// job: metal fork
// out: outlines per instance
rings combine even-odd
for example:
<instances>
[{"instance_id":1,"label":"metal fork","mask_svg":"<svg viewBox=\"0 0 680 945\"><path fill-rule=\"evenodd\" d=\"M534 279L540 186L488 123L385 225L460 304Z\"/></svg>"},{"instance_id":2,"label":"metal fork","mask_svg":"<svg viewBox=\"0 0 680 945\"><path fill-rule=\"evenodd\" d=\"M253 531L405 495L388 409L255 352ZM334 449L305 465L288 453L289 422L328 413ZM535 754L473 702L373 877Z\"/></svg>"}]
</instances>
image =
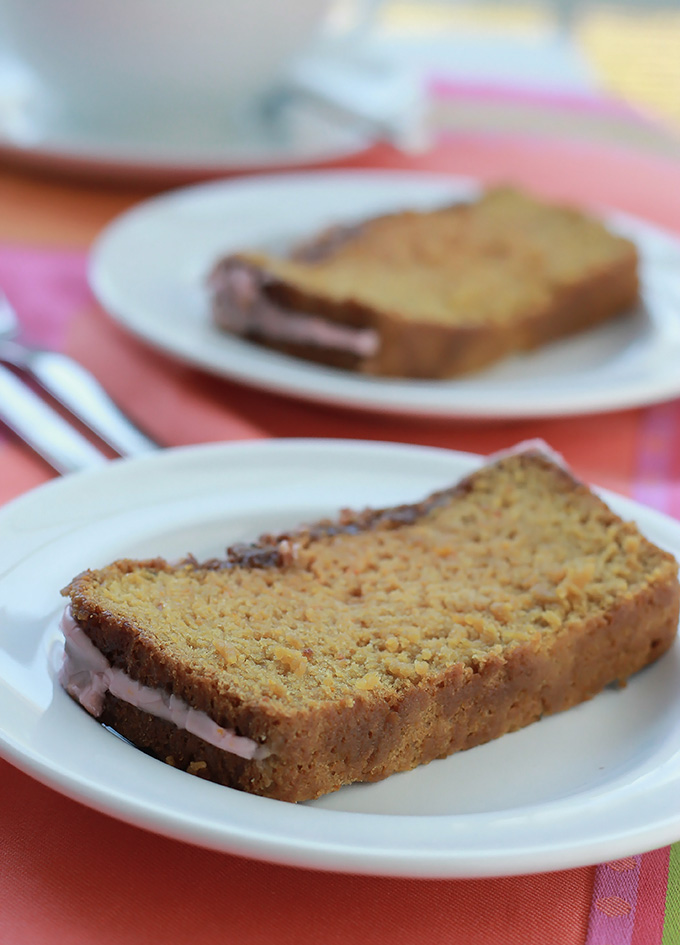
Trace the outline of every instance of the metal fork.
<instances>
[{"instance_id":1,"label":"metal fork","mask_svg":"<svg viewBox=\"0 0 680 945\"><path fill-rule=\"evenodd\" d=\"M60 353L32 348L14 340L18 334L19 322L15 312L5 295L0 290L0 362L11 365L28 374L117 453L122 456L135 456L158 449L158 445L131 422L115 404L94 376L73 359ZM105 462L105 457L100 452L27 387L12 371L0 367L0 418L47 460L58 472L68 472Z\"/></svg>"}]
</instances>

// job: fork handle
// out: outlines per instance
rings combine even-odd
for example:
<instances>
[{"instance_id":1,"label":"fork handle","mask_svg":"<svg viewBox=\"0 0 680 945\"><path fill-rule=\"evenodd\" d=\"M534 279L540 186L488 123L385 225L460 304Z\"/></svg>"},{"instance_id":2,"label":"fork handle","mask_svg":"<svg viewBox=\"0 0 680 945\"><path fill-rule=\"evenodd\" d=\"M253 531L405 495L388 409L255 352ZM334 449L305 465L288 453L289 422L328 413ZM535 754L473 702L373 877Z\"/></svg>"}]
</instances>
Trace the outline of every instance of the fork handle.
<instances>
[{"instance_id":1,"label":"fork handle","mask_svg":"<svg viewBox=\"0 0 680 945\"><path fill-rule=\"evenodd\" d=\"M33 350L25 354L24 366L41 386L118 453L123 456L136 456L158 449L158 445L135 426L116 405L93 375L72 358L57 352Z\"/></svg>"},{"instance_id":2,"label":"fork handle","mask_svg":"<svg viewBox=\"0 0 680 945\"><path fill-rule=\"evenodd\" d=\"M101 466L107 462L106 457L50 407L10 370L0 365L0 419L54 468L57 472L64 473L76 472Z\"/></svg>"}]
</instances>

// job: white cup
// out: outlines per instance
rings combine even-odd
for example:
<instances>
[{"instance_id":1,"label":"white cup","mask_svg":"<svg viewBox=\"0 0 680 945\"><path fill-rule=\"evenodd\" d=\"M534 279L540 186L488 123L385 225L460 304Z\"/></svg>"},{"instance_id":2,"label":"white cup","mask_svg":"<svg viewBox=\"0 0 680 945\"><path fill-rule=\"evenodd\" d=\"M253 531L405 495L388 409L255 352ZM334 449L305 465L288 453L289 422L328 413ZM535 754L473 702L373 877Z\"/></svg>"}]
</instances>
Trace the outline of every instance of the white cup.
<instances>
[{"instance_id":1,"label":"white cup","mask_svg":"<svg viewBox=\"0 0 680 945\"><path fill-rule=\"evenodd\" d=\"M61 112L87 125L114 127L152 121L160 125L179 116L224 116L256 101L274 86L290 61L311 43L324 21L332 0L0 0L0 18L8 51L32 71L44 91Z\"/></svg>"}]
</instances>

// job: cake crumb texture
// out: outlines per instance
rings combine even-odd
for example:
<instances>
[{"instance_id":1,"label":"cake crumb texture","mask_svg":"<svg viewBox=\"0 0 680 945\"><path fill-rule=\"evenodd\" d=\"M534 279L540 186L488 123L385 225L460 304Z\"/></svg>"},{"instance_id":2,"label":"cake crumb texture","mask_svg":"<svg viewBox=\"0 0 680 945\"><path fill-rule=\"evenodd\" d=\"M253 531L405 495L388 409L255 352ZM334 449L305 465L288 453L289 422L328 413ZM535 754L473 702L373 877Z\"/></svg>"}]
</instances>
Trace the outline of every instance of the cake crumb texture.
<instances>
[{"instance_id":1,"label":"cake crumb texture","mask_svg":"<svg viewBox=\"0 0 680 945\"><path fill-rule=\"evenodd\" d=\"M374 780L495 737L587 699L609 683L625 678L665 652L676 635L679 598L676 561L644 538L633 523L622 521L590 490L537 452L506 457L417 505L341 515L286 536L266 536L255 545L210 562L123 561L78 576L68 588L74 617L109 660L145 685L164 687L228 728L268 745L272 755L259 762L234 758L108 697L108 712L129 726L125 736L160 757L224 783L289 800L307 799L354 780ZM296 555L276 558L283 541L296 543Z\"/></svg>"}]
</instances>

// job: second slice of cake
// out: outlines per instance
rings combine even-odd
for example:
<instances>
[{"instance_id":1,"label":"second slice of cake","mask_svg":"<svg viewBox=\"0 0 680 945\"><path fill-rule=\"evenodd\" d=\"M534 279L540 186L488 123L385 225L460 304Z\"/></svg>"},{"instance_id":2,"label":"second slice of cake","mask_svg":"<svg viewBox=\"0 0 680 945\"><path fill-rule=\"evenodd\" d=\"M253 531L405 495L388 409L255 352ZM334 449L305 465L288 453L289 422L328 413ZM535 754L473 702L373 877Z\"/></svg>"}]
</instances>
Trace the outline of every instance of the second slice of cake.
<instances>
[{"instance_id":1,"label":"second slice of cake","mask_svg":"<svg viewBox=\"0 0 680 945\"><path fill-rule=\"evenodd\" d=\"M326 231L285 258L245 250L218 261L209 278L214 320L223 329L288 354L367 374L421 378L448 378L476 370L511 353L525 350L591 327L629 310L638 296L637 252L633 243L608 231L601 222L573 208L547 203L510 188L498 188L474 202L427 212L401 212Z\"/></svg>"}]
</instances>

